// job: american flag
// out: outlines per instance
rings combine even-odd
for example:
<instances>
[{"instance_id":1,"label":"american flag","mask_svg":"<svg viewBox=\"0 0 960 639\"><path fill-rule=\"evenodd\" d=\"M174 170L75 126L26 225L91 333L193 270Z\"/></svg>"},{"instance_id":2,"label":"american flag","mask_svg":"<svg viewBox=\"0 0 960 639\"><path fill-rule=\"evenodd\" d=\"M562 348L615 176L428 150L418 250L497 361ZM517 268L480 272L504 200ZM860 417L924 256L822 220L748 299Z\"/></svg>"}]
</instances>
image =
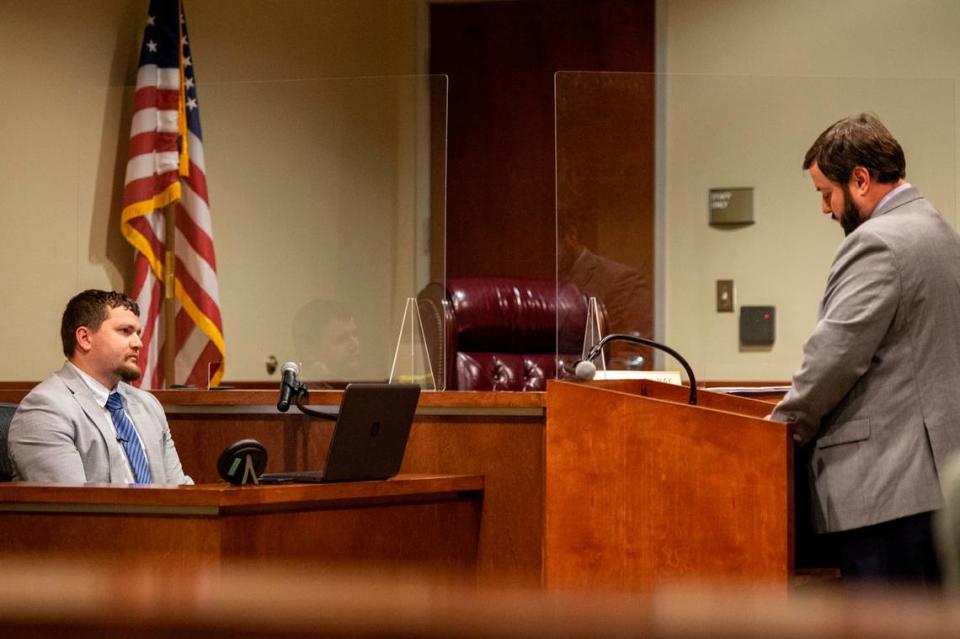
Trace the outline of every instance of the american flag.
<instances>
[{"instance_id":1,"label":"american flag","mask_svg":"<svg viewBox=\"0 0 960 639\"><path fill-rule=\"evenodd\" d=\"M140 364L144 374L140 381L141 388L161 388L165 384L186 384L203 387L220 384L224 371L225 351L200 122L193 62L181 0L151 0L140 56L129 145L121 226L122 234L136 249L132 294L137 300L144 315ZM163 354L165 331L163 318L167 209L176 209L174 252L174 302L176 311L175 370L172 379L164 369Z\"/></svg>"}]
</instances>

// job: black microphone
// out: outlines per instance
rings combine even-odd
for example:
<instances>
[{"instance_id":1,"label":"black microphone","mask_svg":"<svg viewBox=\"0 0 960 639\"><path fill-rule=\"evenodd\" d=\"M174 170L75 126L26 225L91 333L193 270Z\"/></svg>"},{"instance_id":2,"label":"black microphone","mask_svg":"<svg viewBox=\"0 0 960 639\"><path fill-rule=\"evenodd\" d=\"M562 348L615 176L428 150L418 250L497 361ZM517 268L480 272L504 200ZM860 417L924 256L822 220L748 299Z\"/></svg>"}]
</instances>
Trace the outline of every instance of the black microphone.
<instances>
[{"instance_id":1,"label":"black microphone","mask_svg":"<svg viewBox=\"0 0 960 639\"><path fill-rule=\"evenodd\" d=\"M302 387L298 379L300 368L295 362L288 362L283 365L279 397L277 405L278 412L286 412L289 410L292 396L301 392Z\"/></svg>"},{"instance_id":2,"label":"black microphone","mask_svg":"<svg viewBox=\"0 0 960 639\"><path fill-rule=\"evenodd\" d=\"M604 346L611 341L623 341L652 347L666 352L676 359L683 367L689 379L690 388L688 404L697 405L697 392L696 381L693 371L685 359L673 349L656 341L632 335L615 333L606 336L594 345L583 360L578 361L574 367L574 376L583 381L589 381L593 379L596 373L596 367L592 360L599 356Z\"/></svg>"}]
</instances>

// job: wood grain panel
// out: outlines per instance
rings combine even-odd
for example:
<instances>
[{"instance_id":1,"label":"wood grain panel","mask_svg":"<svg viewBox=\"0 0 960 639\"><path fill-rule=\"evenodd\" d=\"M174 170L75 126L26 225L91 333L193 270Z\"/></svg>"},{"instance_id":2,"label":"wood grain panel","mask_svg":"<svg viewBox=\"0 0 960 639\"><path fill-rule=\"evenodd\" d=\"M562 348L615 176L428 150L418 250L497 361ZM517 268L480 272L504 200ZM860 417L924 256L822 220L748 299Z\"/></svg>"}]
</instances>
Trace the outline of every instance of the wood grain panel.
<instances>
[{"instance_id":1,"label":"wood grain panel","mask_svg":"<svg viewBox=\"0 0 960 639\"><path fill-rule=\"evenodd\" d=\"M641 396L687 404L689 399L689 386L681 386L646 380L594 380L591 385L601 388L636 394ZM708 388L698 388L698 406L758 417L764 417L770 413L772 409L769 402L760 400L719 393L711 393Z\"/></svg>"},{"instance_id":2,"label":"wood grain panel","mask_svg":"<svg viewBox=\"0 0 960 639\"><path fill-rule=\"evenodd\" d=\"M465 576L475 575L480 517L480 500L457 500L438 503L412 503L326 509L287 511L264 516L260 514L229 516L222 521L222 556L263 561L298 559L351 566L362 564L388 565L395 569L427 566Z\"/></svg>"},{"instance_id":3,"label":"wood grain panel","mask_svg":"<svg viewBox=\"0 0 960 639\"><path fill-rule=\"evenodd\" d=\"M169 488L43 486L18 483L0 487L0 528L5 532L0 554L39 554L119 560L151 559L187 570L219 563L225 559L318 561L359 565L387 565L397 568L423 568L443 574L475 579L483 481L479 476L402 476L390 481L315 485L249 487L201 486Z\"/></svg>"},{"instance_id":4,"label":"wood grain panel","mask_svg":"<svg viewBox=\"0 0 960 639\"><path fill-rule=\"evenodd\" d=\"M552 381L547 390L545 582L548 588L651 588L657 583L682 578L735 578L786 584L791 565L792 450L784 424L581 385Z\"/></svg>"},{"instance_id":5,"label":"wood grain panel","mask_svg":"<svg viewBox=\"0 0 960 639\"><path fill-rule=\"evenodd\" d=\"M654 71L654 0L522 0L514 2L436 3L430 6L430 72L449 75L449 123L447 179L447 277L500 275L551 278L555 276L556 238L555 231L554 74L559 70ZM637 202L633 210L652 210L651 202ZM652 100L649 111L633 119L654 119ZM652 145L641 150L652 158Z\"/></svg>"},{"instance_id":6,"label":"wood grain panel","mask_svg":"<svg viewBox=\"0 0 960 639\"><path fill-rule=\"evenodd\" d=\"M483 474L485 487L484 510L480 531L480 555L478 559L478 578L483 584L537 586L541 584L542 562L544 479L543 418L472 416L432 416L418 418L413 427L403 466L404 472L447 473L447 469L458 468L458 472Z\"/></svg>"},{"instance_id":7,"label":"wood grain panel","mask_svg":"<svg viewBox=\"0 0 960 639\"><path fill-rule=\"evenodd\" d=\"M0 513L0 529L5 530L0 555L56 555L75 558L107 559L113 561L135 561L148 557L177 569L194 570L201 565L218 563L222 552L219 522L210 518L183 516L172 520L166 516L101 514L37 513Z\"/></svg>"},{"instance_id":8,"label":"wood grain panel","mask_svg":"<svg viewBox=\"0 0 960 639\"><path fill-rule=\"evenodd\" d=\"M333 422L310 418L297 411L283 414L263 405L262 393L255 391L208 391L201 393L178 391L156 392L165 405L170 426L184 470L198 483L219 481L216 465L217 458L224 448L240 439L253 438L264 444L268 451L267 471L317 470L323 467L332 432ZM516 419L508 414L514 411L543 411L544 393L478 392L422 393L415 423L441 423L428 414L432 411L454 415L460 410L477 415L476 419L455 417L451 423L463 424L493 425L543 423L542 415ZM311 392L310 401L316 405L336 405L342 396L340 391ZM199 406L233 406L230 412L193 412L189 409ZM416 468L403 466L413 472L439 472L436 465L424 464ZM273 412L242 414L242 405ZM502 421L494 415L499 412L508 413ZM497 448L509 448L508 442L501 441ZM411 444L417 440L416 427L411 437ZM224 397L233 399L233 404L227 404Z\"/></svg>"},{"instance_id":9,"label":"wood grain panel","mask_svg":"<svg viewBox=\"0 0 960 639\"><path fill-rule=\"evenodd\" d=\"M262 416L256 415L230 415L177 413L168 415L168 422L185 472L199 484L220 481L216 465L220 452L230 445L242 439L252 438L261 442L268 451L267 472L322 469L332 434L333 422L308 418L302 414Z\"/></svg>"}]
</instances>

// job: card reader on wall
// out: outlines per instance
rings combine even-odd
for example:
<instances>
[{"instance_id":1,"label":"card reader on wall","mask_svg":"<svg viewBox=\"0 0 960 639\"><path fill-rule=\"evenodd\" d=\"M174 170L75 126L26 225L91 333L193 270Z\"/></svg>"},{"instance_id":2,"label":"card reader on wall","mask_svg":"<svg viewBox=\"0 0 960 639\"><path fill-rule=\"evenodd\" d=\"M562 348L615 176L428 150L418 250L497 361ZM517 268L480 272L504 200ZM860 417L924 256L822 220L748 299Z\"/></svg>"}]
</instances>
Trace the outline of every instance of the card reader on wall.
<instances>
[{"instance_id":1,"label":"card reader on wall","mask_svg":"<svg viewBox=\"0 0 960 639\"><path fill-rule=\"evenodd\" d=\"M739 327L740 333L740 344L747 346L772 346L775 340L775 306L741 306Z\"/></svg>"}]
</instances>

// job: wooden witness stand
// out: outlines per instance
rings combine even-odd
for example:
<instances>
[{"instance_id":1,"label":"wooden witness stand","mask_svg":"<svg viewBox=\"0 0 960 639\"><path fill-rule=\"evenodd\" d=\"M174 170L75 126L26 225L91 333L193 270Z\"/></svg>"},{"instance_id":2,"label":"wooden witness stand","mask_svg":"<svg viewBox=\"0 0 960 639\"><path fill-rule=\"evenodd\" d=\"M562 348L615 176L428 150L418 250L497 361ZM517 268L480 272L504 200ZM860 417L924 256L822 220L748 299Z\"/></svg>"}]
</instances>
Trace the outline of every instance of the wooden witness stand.
<instances>
[{"instance_id":1,"label":"wooden witness stand","mask_svg":"<svg viewBox=\"0 0 960 639\"><path fill-rule=\"evenodd\" d=\"M727 579L787 586L793 569L792 449L786 424L762 420L772 406L765 402L701 391L698 406L687 405L688 388L647 381L578 383L550 381L546 393L444 392L422 394L401 473L484 476L475 570L481 585L536 587L550 590L583 589L645 591L677 579ZM270 453L267 471L310 470L322 467L333 424L295 412L276 412L276 390L184 391L155 391L163 403L185 471L198 482L217 482L216 459L225 446L245 437L258 438ZM311 404L338 404L340 391L312 391ZM0 390L0 401L18 401L26 391Z\"/></svg>"},{"instance_id":2,"label":"wooden witness stand","mask_svg":"<svg viewBox=\"0 0 960 639\"><path fill-rule=\"evenodd\" d=\"M4 539L0 555L38 554L92 561L154 561L187 572L229 561L293 561L421 570L470 578L476 573L477 535L484 482L480 476L447 476L403 475L387 481L328 484L235 487L226 484L171 487L74 486L26 484L0 484L0 525Z\"/></svg>"}]
</instances>

